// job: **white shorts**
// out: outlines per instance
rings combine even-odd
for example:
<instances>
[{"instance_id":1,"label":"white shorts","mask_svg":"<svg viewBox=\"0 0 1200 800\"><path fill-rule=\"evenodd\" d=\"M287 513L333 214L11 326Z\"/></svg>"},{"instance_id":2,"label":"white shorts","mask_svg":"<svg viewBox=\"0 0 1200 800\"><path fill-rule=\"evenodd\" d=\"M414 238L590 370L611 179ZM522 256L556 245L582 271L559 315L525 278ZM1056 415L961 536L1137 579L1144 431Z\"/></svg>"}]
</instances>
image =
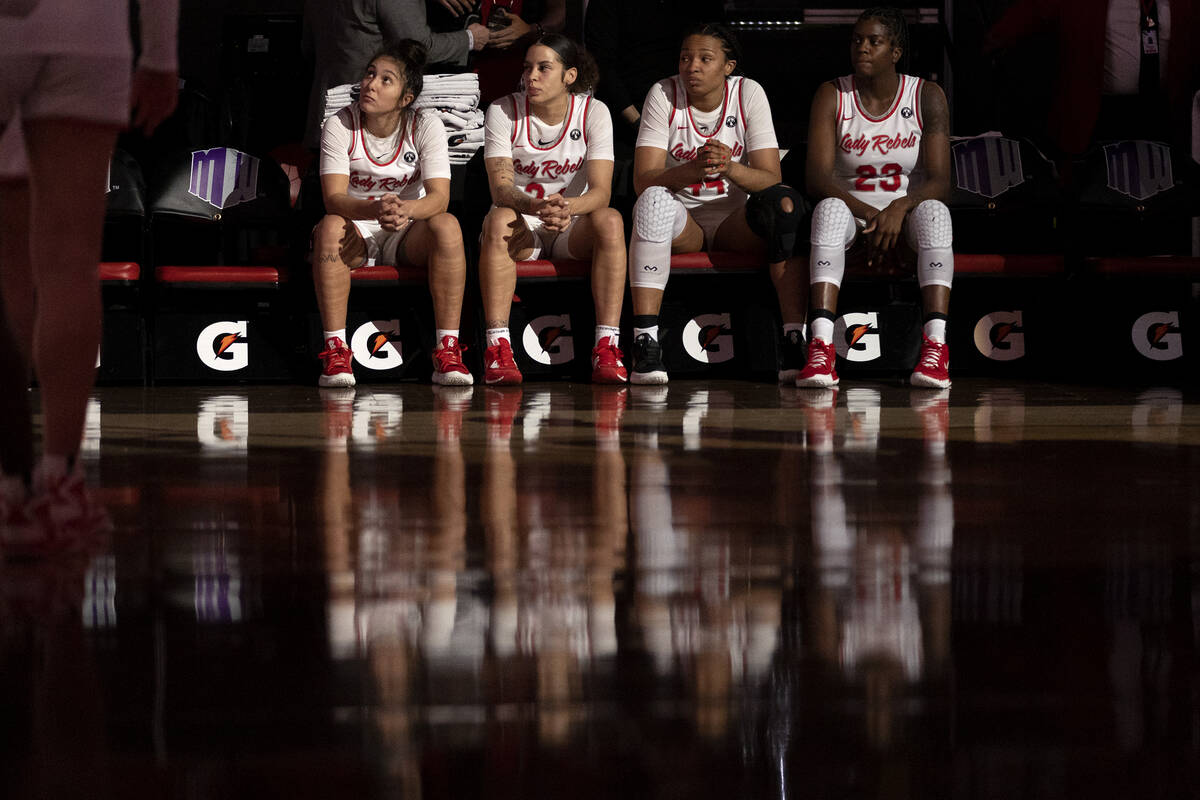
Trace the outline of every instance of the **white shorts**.
<instances>
[{"instance_id":1,"label":"white shorts","mask_svg":"<svg viewBox=\"0 0 1200 800\"><path fill-rule=\"evenodd\" d=\"M69 56L65 55L9 56L0 55L0 125L4 125L5 133L0 138L0 177L22 177L27 174L24 141L21 135L7 129L18 125L18 117L27 120L50 119L112 124L123 127L127 125L130 117L131 68L126 58Z\"/></svg>"},{"instance_id":2,"label":"white shorts","mask_svg":"<svg viewBox=\"0 0 1200 800\"><path fill-rule=\"evenodd\" d=\"M525 260L536 260L542 258L559 258L570 259L578 257L570 252L569 243L569 235L580 217L572 216L565 230L555 233L546 230L543 221L535 215L520 214L528 229L534 234L533 253Z\"/></svg>"},{"instance_id":3,"label":"white shorts","mask_svg":"<svg viewBox=\"0 0 1200 800\"><path fill-rule=\"evenodd\" d=\"M366 244L367 252L367 259L365 263L358 266L371 266L378 265L396 266L399 262L399 246L413 226L413 219L403 228L397 231L384 230L382 226L378 221L368 220L351 220Z\"/></svg>"}]
</instances>

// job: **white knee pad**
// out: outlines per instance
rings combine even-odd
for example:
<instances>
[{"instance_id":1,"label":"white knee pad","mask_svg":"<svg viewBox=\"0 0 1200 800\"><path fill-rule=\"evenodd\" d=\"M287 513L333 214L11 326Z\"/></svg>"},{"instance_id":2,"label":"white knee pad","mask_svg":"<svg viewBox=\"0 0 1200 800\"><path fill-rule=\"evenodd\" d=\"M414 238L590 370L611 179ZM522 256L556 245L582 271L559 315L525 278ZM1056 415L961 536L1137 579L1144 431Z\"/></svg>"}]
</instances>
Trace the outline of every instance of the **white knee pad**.
<instances>
[{"instance_id":1,"label":"white knee pad","mask_svg":"<svg viewBox=\"0 0 1200 800\"><path fill-rule=\"evenodd\" d=\"M845 251L853 241L857 231L854 219L846 203L840 199L831 197L821 200L812 212L810 236L811 249L810 262L810 284L829 283L840 287L845 269Z\"/></svg>"},{"instance_id":2,"label":"white knee pad","mask_svg":"<svg viewBox=\"0 0 1200 800\"><path fill-rule=\"evenodd\" d=\"M633 210L633 230L630 243L629 264L630 286L665 289L669 275L670 267L671 241L683 231L687 220L687 212L683 205L666 187L656 186L647 189L638 197Z\"/></svg>"},{"instance_id":3,"label":"white knee pad","mask_svg":"<svg viewBox=\"0 0 1200 800\"><path fill-rule=\"evenodd\" d=\"M930 199L922 202L911 212L907 221L907 241L918 252L917 270L918 282L921 287L932 285L951 286L953 277L952 224L949 208L941 201Z\"/></svg>"}]
</instances>

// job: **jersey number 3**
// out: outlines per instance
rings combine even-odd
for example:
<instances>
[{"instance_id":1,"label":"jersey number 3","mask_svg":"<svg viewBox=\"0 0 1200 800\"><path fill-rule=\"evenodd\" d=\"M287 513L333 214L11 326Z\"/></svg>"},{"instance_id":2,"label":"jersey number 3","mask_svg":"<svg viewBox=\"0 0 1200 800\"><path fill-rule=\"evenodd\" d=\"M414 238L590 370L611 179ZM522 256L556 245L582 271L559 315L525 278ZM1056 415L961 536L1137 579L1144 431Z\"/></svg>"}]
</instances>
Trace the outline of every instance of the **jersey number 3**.
<instances>
[{"instance_id":1,"label":"jersey number 3","mask_svg":"<svg viewBox=\"0 0 1200 800\"><path fill-rule=\"evenodd\" d=\"M878 181L878 188L882 191L895 191L899 189L901 184L902 166L896 163L889 163L884 165L878 173L873 165L863 165L858 167L856 171L858 176L855 182L855 188L859 191L876 191L875 181Z\"/></svg>"}]
</instances>

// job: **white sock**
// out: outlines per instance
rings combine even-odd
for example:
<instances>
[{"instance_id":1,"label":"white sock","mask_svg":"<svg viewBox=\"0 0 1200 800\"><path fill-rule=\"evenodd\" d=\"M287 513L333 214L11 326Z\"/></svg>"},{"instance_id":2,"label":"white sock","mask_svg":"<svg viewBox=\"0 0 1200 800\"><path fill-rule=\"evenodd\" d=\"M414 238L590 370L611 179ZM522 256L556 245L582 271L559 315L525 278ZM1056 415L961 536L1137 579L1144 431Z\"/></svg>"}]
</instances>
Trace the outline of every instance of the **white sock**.
<instances>
[{"instance_id":1,"label":"white sock","mask_svg":"<svg viewBox=\"0 0 1200 800\"><path fill-rule=\"evenodd\" d=\"M799 331L801 339L806 338L806 323L785 323L783 326L783 332L785 339L789 333L793 331Z\"/></svg>"},{"instance_id":2,"label":"white sock","mask_svg":"<svg viewBox=\"0 0 1200 800\"><path fill-rule=\"evenodd\" d=\"M934 318L929 320L924 323L923 330L925 336L932 341L938 343L945 343L945 338L946 320Z\"/></svg>"},{"instance_id":3,"label":"white sock","mask_svg":"<svg viewBox=\"0 0 1200 800\"><path fill-rule=\"evenodd\" d=\"M488 328L486 331L487 346L492 347L497 346L502 338L511 342L511 335L508 327L502 327L500 328Z\"/></svg>"},{"instance_id":4,"label":"white sock","mask_svg":"<svg viewBox=\"0 0 1200 800\"><path fill-rule=\"evenodd\" d=\"M817 317L811 324L812 338L821 340L827 344L833 342L834 324L833 320L826 317Z\"/></svg>"},{"instance_id":5,"label":"white sock","mask_svg":"<svg viewBox=\"0 0 1200 800\"><path fill-rule=\"evenodd\" d=\"M459 329L435 329L435 337L436 339L435 350L442 349L442 343L445 337L449 336L458 339L459 337Z\"/></svg>"},{"instance_id":6,"label":"white sock","mask_svg":"<svg viewBox=\"0 0 1200 800\"><path fill-rule=\"evenodd\" d=\"M653 341L658 341L658 325L645 328L641 328L635 327L633 332L635 340L639 336L643 334L648 334Z\"/></svg>"},{"instance_id":7,"label":"white sock","mask_svg":"<svg viewBox=\"0 0 1200 800\"><path fill-rule=\"evenodd\" d=\"M611 326L601 325L595 325L595 340L594 344L598 345L603 338L610 338L610 344L615 347L619 345L619 328Z\"/></svg>"},{"instance_id":8,"label":"white sock","mask_svg":"<svg viewBox=\"0 0 1200 800\"><path fill-rule=\"evenodd\" d=\"M329 331L330 330L324 331L324 339L326 343L332 338L337 338L344 342L346 341L346 332L345 327L341 329Z\"/></svg>"}]
</instances>

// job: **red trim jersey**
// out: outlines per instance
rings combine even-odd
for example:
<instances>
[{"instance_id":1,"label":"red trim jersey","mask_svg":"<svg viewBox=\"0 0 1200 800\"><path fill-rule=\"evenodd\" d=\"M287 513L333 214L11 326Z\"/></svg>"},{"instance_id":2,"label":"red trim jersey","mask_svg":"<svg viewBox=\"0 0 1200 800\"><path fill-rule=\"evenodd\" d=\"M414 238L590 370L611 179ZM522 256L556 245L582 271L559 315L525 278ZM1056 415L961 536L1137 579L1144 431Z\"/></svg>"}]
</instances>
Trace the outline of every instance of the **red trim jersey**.
<instances>
[{"instance_id":1,"label":"red trim jersey","mask_svg":"<svg viewBox=\"0 0 1200 800\"><path fill-rule=\"evenodd\" d=\"M877 209L884 209L894 200L907 194L910 181L917 169L923 126L920 113L922 79L902 74L896 96L884 116L876 118L868 114L859 99L852 74L836 80L838 90L836 147L833 174L853 197Z\"/></svg>"},{"instance_id":2,"label":"red trim jersey","mask_svg":"<svg viewBox=\"0 0 1200 800\"><path fill-rule=\"evenodd\" d=\"M587 95L571 93L566 115L562 123L551 125L544 123L531 112L527 95L521 91L496 100L488 109L485 139L485 158L512 158L514 173L514 186L538 198L559 194L565 197L582 196L588 189L586 164L588 160L613 160L610 117L606 105Z\"/></svg>"},{"instance_id":3,"label":"red trim jersey","mask_svg":"<svg viewBox=\"0 0 1200 800\"><path fill-rule=\"evenodd\" d=\"M717 111L704 113L690 107L684 81L678 75L659 82L647 95L637 145L666 149L666 165L668 169L694 160L705 143L714 138L730 147L733 161L747 165L750 151L778 147L768 104L761 85L740 75L726 78L724 99ZM746 192L721 176L688 187L675 194L688 209L704 206L710 209L726 206L731 213L746 202ZM667 107L660 120L660 113L664 100Z\"/></svg>"},{"instance_id":4,"label":"red trim jersey","mask_svg":"<svg viewBox=\"0 0 1200 800\"><path fill-rule=\"evenodd\" d=\"M386 139L379 139L367 133L358 104L354 103L343 109L326 123L322 141L321 174L336 173L349 175L348 193L352 198L371 199L392 193L403 200L419 199L425 195L424 180L450 177L444 126L434 115L418 113L411 115L410 121Z\"/></svg>"}]
</instances>

